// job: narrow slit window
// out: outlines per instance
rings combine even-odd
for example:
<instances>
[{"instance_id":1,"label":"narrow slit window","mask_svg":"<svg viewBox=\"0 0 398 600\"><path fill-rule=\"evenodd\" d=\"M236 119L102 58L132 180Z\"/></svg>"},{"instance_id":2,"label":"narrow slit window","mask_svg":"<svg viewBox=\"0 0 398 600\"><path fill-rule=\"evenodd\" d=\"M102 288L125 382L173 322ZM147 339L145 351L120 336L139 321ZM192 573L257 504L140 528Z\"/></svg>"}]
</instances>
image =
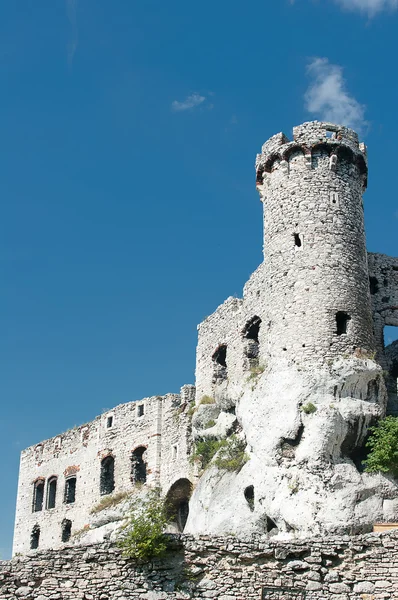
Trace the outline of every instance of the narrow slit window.
<instances>
[{"instance_id":1,"label":"narrow slit window","mask_svg":"<svg viewBox=\"0 0 398 600\"><path fill-rule=\"evenodd\" d=\"M111 494L114 490L115 486L114 473L114 459L112 456L108 456L101 461L100 485L100 494L103 495Z\"/></svg>"},{"instance_id":2,"label":"narrow slit window","mask_svg":"<svg viewBox=\"0 0 398 600\"><path fill-rule=\"evenodd\" d=\"M351 318L347 313L340 311L336 313L336 322L337 332L336 330L337 335L342 335L347 333L348 325L349 322Z\"/></svg>"},{"instance_id":3,"label":"narrow slit window","mask_svg":"<svg viewBox=\"0 0 398 600\"><path fill-rule=\"evenodd\" d=\"M40 535L40 527L37 525L35 525L32 530L30 540L30 549L38 549L39 545Z\"/></svg>"},{"instance_id":4,"label":"narrow slit window","mask_svg":"<svg viewBox=\"0 0 398 600\"><path fill-rule=\"evenodd\" d=\"M298 233L294 233L294 241L296 249L301 249L303 244L302 235Z\"/></svg>"},{"instance_id":5,"label":"narrow slit window","mask_svg":"<svg viewBox=\"0 0 398 600\"><path fill-rule=\"evenodd\" d=\"M64 519L62 523L61 535L61 539L63 543L65 543L69 541L71 537L72 521L68 519Z\"/></svg>"},{"instance_id":6,"label":"narrow slit window","mask_svg":"<svg viewBox=\"0 0 398 600\"><path fill-rule=\"evenodd\" d=\"M107 428L112 428L113 424L113 416L109 416L108 415L106 424Z\"/></svg>"},{"instance_id":7,"label":"narrow slit window","mask_svg":"<svg viewBox=\"0 0 398 600\"><path fill-rule=\"evenodd\" d=\"M144 405L142 404L138 406L138 417L140 417L144 415Z\"/></svg>"},{"instance_id":8,"label":"narrow slit window","mask_svg":"<svg viewBox=\"0 0 398 600\"><path fill-rule=\"evenodd\" d=\"M57 477L53 477L48 480L47 489L47 509L50 509L55 508L56 499L57 481Z\"/></svg>"},{"instance_id":9,"label":"narrow slit window","mask_svg":"<svg viewBox=\"0 0 398 600\"><path fill-rule=\"evenodd\" d=\"M34 483L33 502L33 512L38 512L42 511L43 507L44 493L44 480L40 480Z\"/></svg>"},{"instance_id":10,"label":"narrow slit window","mask_svg":"<svg viewBox=\"0 0 398 600\"><path fill-rule=\"evenodd\" d=\"M65 489L64 502L67 504L71 504L75 502L76 494L76 477L69 477L65 482Z\"/></svg>"}]
</instances>

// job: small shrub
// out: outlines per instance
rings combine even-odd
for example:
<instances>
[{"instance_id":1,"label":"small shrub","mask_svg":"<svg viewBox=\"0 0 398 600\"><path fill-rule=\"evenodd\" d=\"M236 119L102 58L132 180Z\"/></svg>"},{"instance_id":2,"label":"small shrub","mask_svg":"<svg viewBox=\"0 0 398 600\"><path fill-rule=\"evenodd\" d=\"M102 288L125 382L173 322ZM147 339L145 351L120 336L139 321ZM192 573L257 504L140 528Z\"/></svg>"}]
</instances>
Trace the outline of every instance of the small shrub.
<instances>
[{"instance_id":1,"label":"small shrub","mask_svg":"<svg viewBox=\"0 0 398 600\"><path fill-rule=\"evenodd\" d=\"M376 472L380 472L391 473L394 477L398 477L398 417L388 416L378 422L376 426L370 428L370 435L365 447L369 449L369 453L365 462L365 471L369 473Z\"/></svg>"},{"instance_id":2,"label":"small shrub","mask_svg":"<svg viewBox=\"0 0 398 600\"><path fill-rule=\"evenodd\" d=\"M372 352L369 351L365 349L360 348L356 348L354 351L354 357L366 360L366 359L375 360L377 353L376 351Z\"/></svg>"},{"instance_id":3,"label":"small shrub","mask_svg":"<svg viewBox=\"0 0 398 600\"><path fill-rule=\"evenodd\" d=\"M215 399L207 395L204 395L201 399L199 403L201 405L206 405L215 404Z\"/></svg>"},{"instance_id":4,"label":"small shrub","mask_svg":"<svg viewBox=\"0 0 398 600\"><path fill-rule=\"evenodd\" d=\"M205 425L205 429L207 429L213 427L216 423L217 422L213 419L210 419Z\"/></svg>"},{"instance_id":5,"label":"small shrub","mask_svg":"<svg viewBox=\"0 0 398 600\"><path fill-rule=\"evenodd\" d=\"M191 463L195 462L199 459L201 463L202 469L205 469L211 461L216 453L222 446L226 444L226 440L206 439L205 440L197 441L195 445L195 449L194 452L190 458Z\"/></svg>"},{"instance_id":6,"label":"small shrub","mask_svg":"<svg viewBox=\"0 0 398 600\"><path fill-rule=\"evenodd\" d=\"M157 490L152 490L145 499L135 499L131 504L130 513L127 524L122 528L118 542L118 546L122 549L122 553L124 557L136 560L142 562L148 562L153 558L162 556L167 551L167 538L163 532L166 526L168 520L165 504Z\"/></svg>"},{"instance_id":7,"label":"small shrub","mask_svg":"<svg viewBox=\"0 0 398 600\"><path fill-rule=\"evenodd\" d=\"M310 402L305 405L302 406L301 409L305 414L312 414L316 412L317 411L317 407L311 402Z\"/></svg>"},{"instance_id":8,"label":"small shrub","mask_svg":"<svg viewBox=\"0 0 398 600\"><path fill-rule=\"evenodd\" d=\"M235 435L232 436L223 442L225 443L221 445L217 456L214 463L220 470L234 471L239 472L244 465L249 460L249 456L245 452L246 443Z\"/></svg>"},{"instance_id":9,"label":"small shrub","mask_svg":"<svg viewBox=\"0 0 398 600\"><path fill-rule=\"evenodd\" d=\"M115 506L128 497L129 493L127 492L121 492L114 494L105 496L101 499L99 503L94 506L90 511L91 514L95 514L104 510L111 507Z\"/></svg>"}]
</instances>

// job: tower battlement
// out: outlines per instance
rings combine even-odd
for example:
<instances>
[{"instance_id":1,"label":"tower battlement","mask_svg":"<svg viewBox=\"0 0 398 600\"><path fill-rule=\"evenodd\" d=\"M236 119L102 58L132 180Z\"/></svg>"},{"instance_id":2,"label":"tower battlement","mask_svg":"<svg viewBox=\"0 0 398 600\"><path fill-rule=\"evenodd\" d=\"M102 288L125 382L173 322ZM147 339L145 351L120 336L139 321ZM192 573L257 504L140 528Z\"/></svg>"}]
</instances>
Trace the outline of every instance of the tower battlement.
<instances>
[{"instance_id":1,"label":"tower battlement","mask_svg":"<svg viewBox=\"0 0 398 600\"><path fill-rule=\"evenodd\" d=\"M306 168L310 170L317 164L313 158L317 151L326 152L330 158L329 163L329 170L336 172L339 161L347 162L357 167L358 173L361 177L363 190L367 187L367 152L365 144L359 141L358 134L350 128L326 122L313 121L302 124L293 128L293 142L283 133L276 134L263 144L261 153L256 156L256 176L257 186L261 195L261 186L267 181L267 176L278 168L287 176L290 171L290 159L300 153L304 156Z\"/></svg>"}]
</instances>

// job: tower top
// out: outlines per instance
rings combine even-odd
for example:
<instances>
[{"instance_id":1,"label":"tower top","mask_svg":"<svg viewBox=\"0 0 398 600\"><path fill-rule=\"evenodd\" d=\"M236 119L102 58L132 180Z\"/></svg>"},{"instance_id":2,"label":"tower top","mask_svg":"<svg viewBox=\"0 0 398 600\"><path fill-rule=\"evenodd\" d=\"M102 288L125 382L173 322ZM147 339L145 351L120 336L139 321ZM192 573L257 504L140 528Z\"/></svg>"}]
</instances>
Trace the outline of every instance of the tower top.
<instances>
[{"instance_id":1,"label":"tower top","mask_svg":"<svg viewBox=\"0 0 398 600\"><path fill-rule=\"evenodd\" d=\"M294 151L301 150L311 163L312 150L317 149L327 149L329 155L344 156L358 166L359 170L364 176L364 187L366 187L367 165L367 153L365 144L359 141L358 135L354 130L344 126L335 124L329 122L311 121L302 124L293 128L293 142L282 132L273 136L263 144L261 154L257 155L256 161L257 183L262 185L264 173L271 173L275 160L286 161Z\"/></svg>"}]
</instances>

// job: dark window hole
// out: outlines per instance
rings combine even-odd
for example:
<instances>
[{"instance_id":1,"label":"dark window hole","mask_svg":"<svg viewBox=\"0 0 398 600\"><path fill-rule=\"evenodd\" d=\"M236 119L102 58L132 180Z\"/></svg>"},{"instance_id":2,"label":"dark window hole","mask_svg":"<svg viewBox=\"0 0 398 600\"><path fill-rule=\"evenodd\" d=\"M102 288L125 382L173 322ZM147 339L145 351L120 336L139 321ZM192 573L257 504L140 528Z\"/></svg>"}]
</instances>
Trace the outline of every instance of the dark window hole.
<instances>
[{"instance_id":1,"label":"dark window hole","mask_svg":"<svg viewBox=\"0 0 398 600\"><path fill-rule=\"evenodd\" d=\"M33 512L37 512L41 511L43 507L44 491L44 481L40 480L34 484L33 506Z\"/></svg>"},{"instance_id":2,"label":"dark window hole","mask_svg":"<svg viewBox=\"0 0 398 600\"><path fill-rule=\"evenodd\" d=\"M131 478L134 483L145 483L147 478L147 470L146 463L143 456L146 450L146 447L139 447L132 452L131 459Z\"/></svg>"},{"instance_id":3,"label":"dark window hole","mask_svg":"<svg viewBox=\"0 0 398 600\"><path fill-rule=\"evenodd\" d=\"M243 336L247 339L252 340L258 343L259 339L258 340L259 331L261 323L261 319L257 316L254 316L246 325L243 331Z\"/></svg>"},{"instance_id":4,"label":"dark window hole","mask_svg":"<svg viewBox=\"0 0 398 600\"><path fill-rule=\"evenodd\" d=\"M300 237L300 234L295 233L294 236L295 246L297 247L301 247L302 245L302 241Z\"/></svg>"},{"instance_id":5,"label":"dark window hole","mask_svg":"<svg viewBox=\"0 0 398 600\"><path fill-rule=\"evenodd\" d=\"M351 318L347 313L340 311L336 313L336 322L337 332L336 330L337 335L347 334L348 322L349 322Z\"/></svg>"},{"instance_id":6,"label":"dark window hole","mask_svg":"<svg viewBox=\"0 0 398 600\"><path fill-rule=\"evenodd\" d=\"M247 487L246 487L244 491L244 496L252 512L254 509L254 487L255 486L251 485Z\"/></svg>"},{"instance_id":7,"label":"dark window hole","mask_svg":"<svg viewBox=\"0 0 398 600\"><path fill-rule=\"evenodd\" d=\"M112 456L108 456L101 461L100 484L100 494L103 495L111 494L114 490L115 486L114 475L114 459Z\"/></svg>"},{"instance_id":8,"label":"dark window hole","mask_svg":"<svg viewBox=\"0 0 398 600\"><path fill-rule=\"evenodd\" d=\"M220 345L212 355L212 359L215 363L221 365L219 366L227 367L226 362L227 346L225 345Z\"/></svg>"},{"instance_id":9,"label":"dark window hole","mask_svg":"<svg viewBox=\"0 0 398 600\"><path fill-rule=\"evenodd\" d=\"M108 416L107 419L107 428L111 428L113 424L113 418L112 416Z\"/></svg>"},{"instance_id":10,"label":"dark window hole","mask_svg":"<svg viewBox=\"0 0 398 600\"><path fill-rule=\"evenodd\" d=\"M69 477L65 482L65 488L64 501L66 504L70 504L75 502L76 492L76 477Z\"/></svg>"},{"instance_id":11,"label":"dark window hole","mask_svg":"<svg viewBox=\"0 0 398 600\"><path fill-rule=\"evenodd\" d=\"M40 527L36 524L33 528L31 535L30 542L30 548L32 549L36 549L39 547L40 533Z\"/></svg>"},{"instance_id":12,"label":"dark window hole","mask_svg":"<svg viewBox=\"0 0 398 600\"><path fill-rule=\"evenodd\" d=\"M142 404L138 406L138 417L140 417L144 415L144 405Z\"/></svg>"},{"instance_id":13,"label":"dark window hole","mask_svg":"<svg viewBox=\"0 0 398 600\"><path fill-rule=\"evenodd\" d=\"M61 538L62 542L67 542L70 540L71 536L72 523L69 519L64 519L62 523Z\"/></svg>"},{"instance_id":14,"label":"dark window hole","mask_svg":"<svg viewBox=\"0 0 398 600\"><path fill-rule=\"evenodd\" d=\"M55 506L56 499L57 479L58 478L54 477L48 480L47 489L47 508L50 509L54 508Z\"/></svg>"},{"instance_id":15,"label":"dark window hole","mask_svg":"<svg viewBox=\"0 0 398 600\"><path fill-rule=\"evenodd\" d=\"M379 288L378 281L376 277L370 276L369 279L370 288L370 292L372 295L376 294L379 290Z\"/></svg>"},{"instance_id":16,"label":"dark window hole","mask_svg":"<svg viewBox=\"0 0 398 600\"><path fill-rule=\"evenodd\" d=\"M266 524L267 532L269 532L277 528L277 526L274 520L268 516L267 516L266 520Z\"/></svg>"}]
</instances>

